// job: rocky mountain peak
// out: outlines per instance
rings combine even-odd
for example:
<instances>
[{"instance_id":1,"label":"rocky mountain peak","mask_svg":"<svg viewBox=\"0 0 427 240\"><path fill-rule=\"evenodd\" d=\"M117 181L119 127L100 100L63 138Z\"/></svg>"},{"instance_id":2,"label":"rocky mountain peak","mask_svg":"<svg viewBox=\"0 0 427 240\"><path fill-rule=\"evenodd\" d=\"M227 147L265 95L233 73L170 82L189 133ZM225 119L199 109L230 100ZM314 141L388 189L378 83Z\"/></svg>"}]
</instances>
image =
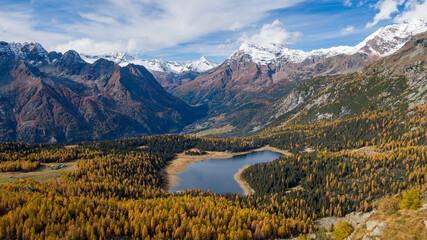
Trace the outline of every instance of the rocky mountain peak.
<instances>
[{"instance_id":1,"label":"rocky mountain peak","mask_svg":"<svg viewBox=\"0 0 427 240\"><path fill-rule=\"evenodd\" d=\"M69 50L55 63L58 67L60 69L68 74L78 74L83 67L87 64L80 56L77 52L73 50Z\"/></svg>"},{"instance_id":2,"label":"rocky mountain peak","mask_svg":"<svg viewBox=\"0 0 427 240\"><path fill-rule=\"evenodd\" d=\"M168 61L161 59L157 59L147 60L136 57L129 54L125 52L113 52L108 54L100 55L94 55L80 54L87 63L92 63L101 58L107 59L116 63L123 67L124 67L130 64L141 65L148 69L149 71L154 72L162 72L179 74L187 71L202 72L206 71L219 65L211 60L203 56L199 60L191 61Z\"/></svg>"},{"instance_id":3,"label":"rocky mountain peak","mask_svg":"<svg viewBox=\"0 0 427 240\"><path fill-rule=\"evenodd\" d=\"M76 62L85 63L85 62L75 50L71 50L67 51L62 57L61 60L66 61L71 61Z\"/></svg>"},{"instance_id":4,"label":"rocky mountain peak","mask_svg":"<svg viewBox=\"0 0 427 240\"><path fill-rule=\"evenodd\" d=\"M3 41L0 41L0 58L10 57L14 57L14 54L11 49L8 43Z\"/></svg>"},{"instance_id":5,"label":"rocky mountain peak","mask_svg":"<svg viewBox=\"0 0 427 240\"><path fill-rule=\"evenodd\" d=\"M377 56L381 57L389 55L395 52L399 49L414 35L427 31L427 22L419 19L414 21L391 25L381 28L369 36L360 43L355 46L340 46L313 50L308 52L296 49L291 49L284 46L270 43L260 45L248 43L243 43L236 52L235 52L229 57L227 61L235 61L242 58L243 55L247 55L250 60L260 65L265 65L279 63L300 63L308 59L312 59L321 60L330 57L341 55L352 55L358 53L365 54L371 56Z\"/></svg>"},{"instance_id":6,"label":"rocky mountain peak","mask_svg":"<svg viewBox=\"0 0 427 240\"><path fill-rule=\"evenodd\" d=\"M228 59L232 61L238 59L240 59L244 54L250 57L252 61L258 64L265 65L272 63L277 62L279 58L282 53L286 48L284 46L278 45L272 43L261 45L254 44L248 43L243 43L235 53Z\"/></svg>"},{"instance_id":7,"label":"rocky mountain peak","mask_svg":"<svg viewBox=\"0 0 427 240\"><path fill-rule=\"evenodd\" d=\"M420 33L427 31L427 21L417 19L417 20L387 26L381 28L369 36L363 41L354 47L357 51L371 55L383 56L387 56L395 52L399 49L413 36Z\"/></svg>"},{"instance_id":8,"label":"rocky mountain peak","mask_svg":"<svg viewBox=\"0 0 427 240\"><path fill-rule=\"evenodd\" d=\"M34 65L42 65L46 64L50 62L49 58L48 53L42 46L40 43L28 43L26 42L22 44L20 43L15 43L13 42L8 44L16 59L24 60L29 62Z\"/></svg>"}]
</instances>

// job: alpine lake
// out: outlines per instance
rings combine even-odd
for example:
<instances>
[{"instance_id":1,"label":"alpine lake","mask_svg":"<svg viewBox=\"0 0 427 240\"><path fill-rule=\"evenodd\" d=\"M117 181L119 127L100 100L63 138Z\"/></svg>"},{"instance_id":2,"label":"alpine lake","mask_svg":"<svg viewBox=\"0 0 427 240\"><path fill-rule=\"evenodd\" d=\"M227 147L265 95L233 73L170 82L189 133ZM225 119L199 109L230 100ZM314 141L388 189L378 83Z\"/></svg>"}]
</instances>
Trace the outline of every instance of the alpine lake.
<instances>
[{"instance_id":1,"label":"alpine lake","mask_svg":"<svg viewBox=\"0 0 427 240\"><path fill-rule=\"evenodd\" d=\"M176 175L178 178L176 185L168 190L171 192L177 192L192 189L208 190L213 193L239 193L244 194L244 190L240 187L239 183L235 180L234 175L242 168L247 165L251 165L259 163L263 163L272 161L284 155L283 154L267 150L257 151L242 155L238 155L230 158L220 159L210 158L193 163L184 170Z\"/></svg>"}]
</instances>

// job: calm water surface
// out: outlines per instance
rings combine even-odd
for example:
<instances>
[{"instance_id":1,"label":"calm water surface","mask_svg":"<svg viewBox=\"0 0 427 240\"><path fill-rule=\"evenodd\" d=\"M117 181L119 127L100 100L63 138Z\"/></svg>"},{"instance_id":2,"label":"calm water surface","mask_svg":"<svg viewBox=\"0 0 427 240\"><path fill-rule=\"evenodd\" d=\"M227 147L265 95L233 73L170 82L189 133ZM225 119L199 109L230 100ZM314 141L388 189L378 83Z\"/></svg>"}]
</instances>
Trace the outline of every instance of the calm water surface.
<instances>
[{"instance_id":1,"label":"calm water surface","mask_svg":"<svg viewBox=\"0 0 427 240\"><path fill-rule=\"evenodd\" d=\"M234 176L239 170L246 165L250 165L258 163L268 162L273 160L282 156L282 154L266 150L264 151L260 151L225 159L207 159L193 163L190 165L183 171L177 175L178 179L176 186L172 187L169 191L173 192L196 188L203 190L209 190L215 193L226 193L230 192L243 194L244 192L240 185L235 181Z\"/></svg>"}]
</instances>

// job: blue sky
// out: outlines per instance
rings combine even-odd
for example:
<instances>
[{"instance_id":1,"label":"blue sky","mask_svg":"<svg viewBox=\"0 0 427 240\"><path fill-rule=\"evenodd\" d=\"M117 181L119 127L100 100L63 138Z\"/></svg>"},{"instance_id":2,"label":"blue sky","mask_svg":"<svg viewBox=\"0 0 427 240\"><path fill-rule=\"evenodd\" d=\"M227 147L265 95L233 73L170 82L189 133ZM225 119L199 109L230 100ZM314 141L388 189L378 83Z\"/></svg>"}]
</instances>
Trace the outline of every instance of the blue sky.
<instances>
[{"instance_id":1,"label":"blue sky","mask_svg":"<svg viewBox=\"0 0 427 240\"><path fill-rule=\"evenodd\" d=\"M314 49L343 45L355 45L382 26L418 18L427 19L427 0L382 0L378 1L362 0L279 0L143 0L0 0L0 40L5 41L25 42L38 41L48 50L65 51L71 49L88 54L103 54L114 51L125 51L147 59L160 58L171 60L190 60L206 56L217 61L223 61L244 42L260 43L268 41L307 51Z\"/></svg>"}]
</instances>

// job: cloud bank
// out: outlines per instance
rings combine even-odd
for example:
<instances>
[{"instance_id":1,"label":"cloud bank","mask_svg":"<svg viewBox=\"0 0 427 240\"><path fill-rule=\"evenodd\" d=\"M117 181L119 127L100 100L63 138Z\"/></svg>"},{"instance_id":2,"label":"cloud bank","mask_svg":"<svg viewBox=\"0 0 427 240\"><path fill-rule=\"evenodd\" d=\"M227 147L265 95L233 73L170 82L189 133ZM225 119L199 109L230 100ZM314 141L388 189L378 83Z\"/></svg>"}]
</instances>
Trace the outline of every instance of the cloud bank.
<instances>
[{"instance_id":1,"label":"cloud bank","mask_svg":"<svg viewBox=\"0 0 427 240\"><path fill-rule=\"evenodd\" d=\"M409 22L413 21L417 19L427 20L427 1L425 0L382 0L375 5L375 8L379 10L379 11L374 17L373 21L366 24L366 28L370 28L378 24L381 20L392 19L395 23ZM399 10L399 7L404 6L403 10ZM393 17L391 16L396 15Z\"/></svg>"},{"instance_id":2,"label":"cloud bank","mask_svg":"<svg viewBox=\"0 0 427 240\"><path fill-rule=\"evenodd\" d=\"M106 0L90 2L90 7L82 0L68 1L59 3L42 0L34 2L28 5L35 7L39 4L56 4L62 14L68 19L64 20L59 15L54 24L55 29L61 29L62 33L46 28L41 29L31 22L37 18L36 11L23 10L14 17L6 11L0 10L0 30L3 40L26 41L39 41L50 50L65 51L70 49L89 54L102 54L114 51L126 51L130 53L140 53L168 48L199 39L212 33L241 30L256 23L271 10L288 8L304 1L305 0L284 0L280 1L262 0L237 0L233 1L221 0L212 1L208 0Z\"/></svg>"},{"instance_id":3,"label":"cloud bank","mask_svg":"<svg viewBox=\"0 0 427 240\"><path fill-rule=\"evenodd\" d=\"M417 19L427 20L427 1L424 1L426 0L420 2L415 0L411 0L413 1L407 1L404 12L396 16L395 21L399 23L405 22L410 22Z\"/></svg>"},{"instance_id":4,"label":"cloud bank","mask_svg":"<svg viewBox=\"0 0 427 240\"><path fill-rule=\"evenodd\" d=\"M392 14L399 11L398 6L402 5L404 2L404 0L383 0L379 2L378 2L376 6L376 8L380 10L379 11L374 17L373 21L366 24L366 28L370 28L378 24L381 20L390 19L391 19L391 14Z\"/></svg>"}]
</instances>

